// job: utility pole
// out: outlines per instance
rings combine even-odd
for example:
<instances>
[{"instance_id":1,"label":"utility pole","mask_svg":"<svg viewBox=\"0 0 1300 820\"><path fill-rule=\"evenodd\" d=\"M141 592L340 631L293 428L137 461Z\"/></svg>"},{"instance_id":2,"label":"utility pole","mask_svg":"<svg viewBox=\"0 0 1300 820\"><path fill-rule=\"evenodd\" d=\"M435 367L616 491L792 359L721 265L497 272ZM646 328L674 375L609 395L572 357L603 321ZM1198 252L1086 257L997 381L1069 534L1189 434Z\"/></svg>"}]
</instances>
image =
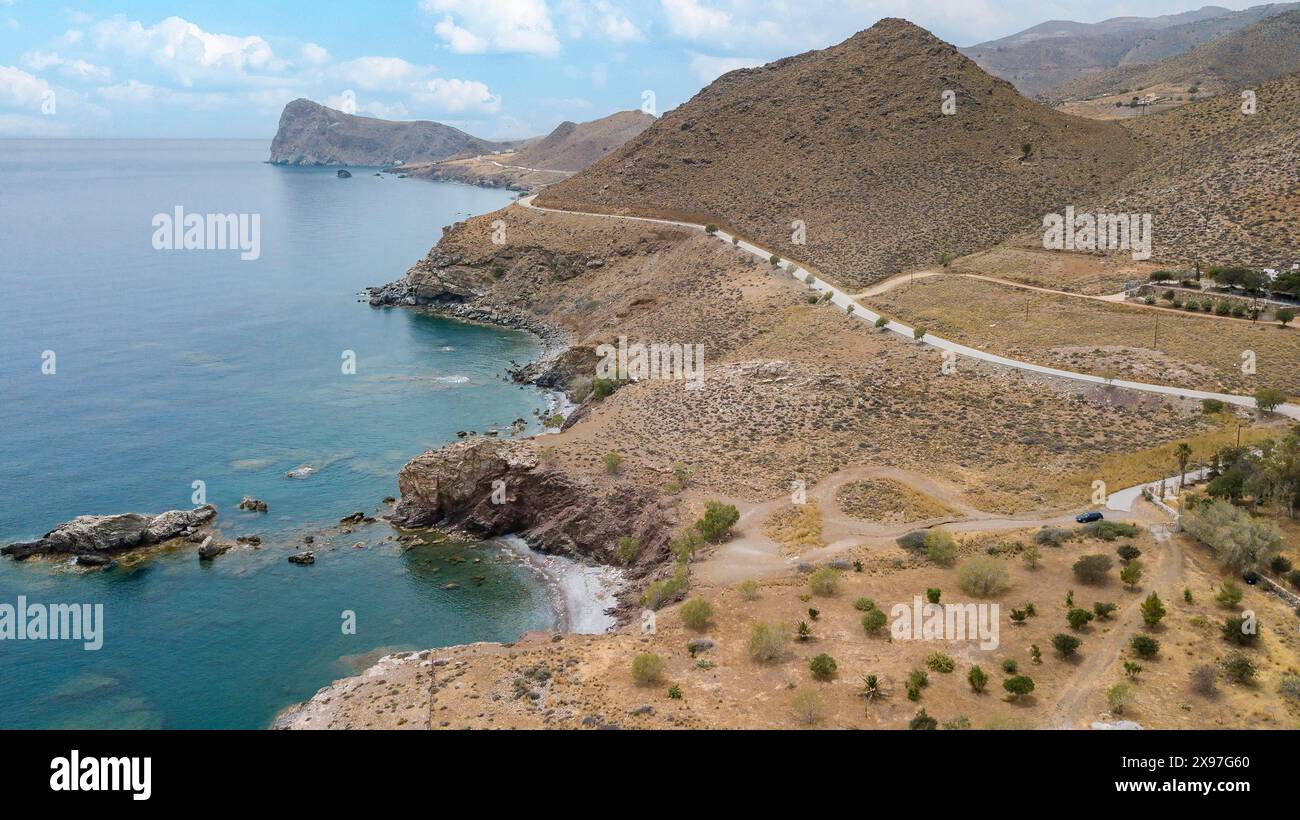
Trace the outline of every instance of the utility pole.
<instances>
[{"instance_id":1,"label":"utility pole","mask_svg":"<svg viewBox=\"0 0 1300 820\"><path fill-rule=\"evenodd\" d=\"M1159 351L1159 334L1158 336L1159 328L1158 324L1159 318L1159 313L1158 310L1155 314L1154 348L1154 349Z\"/></svg>"}]
</instances>

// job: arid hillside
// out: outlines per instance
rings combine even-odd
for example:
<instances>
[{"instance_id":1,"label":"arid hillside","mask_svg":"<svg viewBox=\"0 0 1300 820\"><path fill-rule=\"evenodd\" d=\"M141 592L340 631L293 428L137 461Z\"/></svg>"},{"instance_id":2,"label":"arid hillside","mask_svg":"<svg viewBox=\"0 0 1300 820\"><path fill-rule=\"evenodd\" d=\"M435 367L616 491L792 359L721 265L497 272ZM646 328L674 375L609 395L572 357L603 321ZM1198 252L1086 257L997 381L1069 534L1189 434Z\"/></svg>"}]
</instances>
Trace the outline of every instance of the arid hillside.
<instances>
[{"instance_id":1,"label":"arid hillside","mask_svg":"<svg viewBox=\"0 0 1300 820\"><path fill-rule=\"evenodd\" d=\"M546 189L537 204L576 210L657 213L720 222L790 257L808 261L842 284L867 284L891 273L932 262L938 254L961 254L992 245L1068 202L1086 200L1115 186L1138 157L1130 136L1121 127L1063 115L1023 98L1009 83L991 77L949 45L909 22L888 18L834 47L726 74L616 152L575 177ZM944 92L952 91L955 108L944 114ZM806 228L806 245L795 243L799 222Z\"/></svg>"},{"instance_id":2,"label":"arid hillside","mask_svg":"<svg viewBox=\"0 0 1300 820\"><path fill-rule=\"evenodd\" d=\"M1191 104L1163 114L1125 122L1147 160L1127 178L1110 206L1117 211L1154 214L1155 257L1173 262L1288 267L1300 258L1300 146L1300 76L1295 75L1257 87L1257 114L1242 114L1242 100L1233 94Z\"/></svg>"},{"instance_id":3,"label":"arid hillside","mask_svg":"<svg viewBox=\"0 0 1300 820\"><path fill-rule=\"evenodd\" d=\"M576 172L588 167L642 132L655 122L655 116L639 111L622 111L601 119L583 123L564 122L546 137L529 145L516 153L512 160L515 165L541 169Z\"/></svg>"},{"instance_id":4,"label":"arid hillside","mask_svg":"<svg viewBox=\"0 0 1300 820\"><path fill-rule=\"evenodd\" d=\"M1026 96L1035 97L1067 82L1126 66L1145 66L1182 53L1253 24L1269 16L1300 7L1294 3L1261 4L1241 11L1212 6L1179 14L1153 17L1118 17L1092 24L1063 21L1048 21L1007 37L961 49L993 75L1014 83Z\"/></svg>"},{"instance_id":5,"label":"arid hillside","mask_svg":"<svg viewBox=\"0 0 1300 820\"><path fill-rule=\"evenodd\" d=\"M1059 101L1086 100L1098 97L1153 94L1159 96L1170 96L1181 102L1233 90L1252 87L1300 70L1300 9L1267 18L1245 29L1226 35L1187 52L1149 65L1128 65L1069 81L1045 94L1048 98Z\"/></svg>"}]
</instances>

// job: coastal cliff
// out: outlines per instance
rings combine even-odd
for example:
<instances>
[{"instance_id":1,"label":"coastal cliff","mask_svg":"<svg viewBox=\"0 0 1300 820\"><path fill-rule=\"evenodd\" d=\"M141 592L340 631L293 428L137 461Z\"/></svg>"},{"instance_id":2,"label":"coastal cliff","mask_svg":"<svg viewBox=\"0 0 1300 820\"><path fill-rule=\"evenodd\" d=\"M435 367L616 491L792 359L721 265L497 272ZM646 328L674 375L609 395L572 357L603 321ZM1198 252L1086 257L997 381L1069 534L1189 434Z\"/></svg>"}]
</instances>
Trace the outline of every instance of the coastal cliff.
<instances>
[{"instance_id":1,"label":"coastal cliff","mask_svg":"<svg viewBox=\"0 0 1300 820\"><path fill-rule=\"evenodd\" d=\"M476 154L502 150L511 145L483 140L449 126L430 121L396 122L347 114L303 98L287 104L281 116L277 132L271 146L270 163L301 166L338 165L381 167L417 162L437 162L462 153Z\"/></svg>"}]
</instances>

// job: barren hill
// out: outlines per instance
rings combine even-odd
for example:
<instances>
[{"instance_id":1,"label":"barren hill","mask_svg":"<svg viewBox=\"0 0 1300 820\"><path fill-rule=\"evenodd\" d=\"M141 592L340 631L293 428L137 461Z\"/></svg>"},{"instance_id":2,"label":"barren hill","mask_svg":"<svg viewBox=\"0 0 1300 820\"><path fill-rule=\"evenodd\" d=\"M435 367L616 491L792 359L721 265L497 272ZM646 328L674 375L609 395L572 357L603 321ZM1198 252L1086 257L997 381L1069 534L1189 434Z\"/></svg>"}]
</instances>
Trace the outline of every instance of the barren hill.
<instances>
[{"instance_id":1,"label":"barren hill","mask_svg":"<svg viewBox=\"0 0 1300 820\"><path fill-rule=\"evenodd\" d=\"M952 47L907 21L888 18L834 47L726 74L616 152L575 177L546 189L537 204L581 210L647 212L719 221L794 258L808 261L843 283L864 284L901 270L932 262L937 254L967 252L990 245L1069 202L1112 188L1136 157L1129 135L1122 127L1063 115L1023 98L1010 84L990 76ZM956 111L950 117L940 110L944 91L955 91ZM806 224L807 246L793 244L793 222Z\"/></svg>"},{"instance_id":2,"label":"barren hill","mask_svg":"<svg viewBox=\"0 0 1300 820\"><path fill-rule=\"evenodd\" d=\"M551 170L577 172L589 166L642 132L655 122L655 116L639 111L622 111L598 120L580 124L565 121L546 137L529 145L515 154L512 161L519 166Z\"/></svg>"},{"instance_id":3,"label":"barren hill","mask_svg":"<svg viewBox=\"0 0 1300 820\"><path fill-rule=\"evenodd\" d=\"M1254 86L1300 69L1300 9L1269 17L1244 29L1229 34L1184 53L1150 65L1128 65L1067 82L1045 94L1054 101L1086 100L1109 95L1142 94L1172 94L1178 97L1210 96L1221 92Z\"/></svg>"},{"instance_id":4,"label":"barren hill","mask_svg":"<svg viewBox=\"0 0 1300 820\"><path fill-rule=\"evenodd\" d=\"M430 121L396 122L346 114L305 99L298 99L288 104L282 113L277 133L272 143L270 161L277 164L296 165L331 165L386 166L409 162L442 160L465 151L484 153L510 146L482 140L449 126Z\"/></svg>"},{"instance_id":5,"label":"barren hill","mask_svg":"<svg viewBox=\"0 0 1300 820\"><path fill-rule=\"evenodd\" d=\"M1285 265L1300 261L1300 151L1300 76L1292 75L1257 88L1258 113L1249 116L1242 113L1240 99L1234 94L1196 102L1166 113L1128 121L1126 125L1148 159L1125 180L1121 194L1113 199L1114 207L1124 212L1153 212L1157 257L1204 264Z\"/></svg>"},{"instance_id":6,"label":"barren hill","mask_svg":"<svg viewBox=\"0 0 1300 820\"><path fill-rule=\"evenodd\" d=\"M1138 17L1113 18L1092 25L1063 21L1049 21L1008 37L961 49L993 75L1012 81L1026 96L1036 96L1069 81L1123 66L1150 64L1184 52L1255 23L1269 16L1300 7L1297 3L1263 4L1237 12L1213 5L1181 14L1146 18Z\"/></svg>"}]
</instances>

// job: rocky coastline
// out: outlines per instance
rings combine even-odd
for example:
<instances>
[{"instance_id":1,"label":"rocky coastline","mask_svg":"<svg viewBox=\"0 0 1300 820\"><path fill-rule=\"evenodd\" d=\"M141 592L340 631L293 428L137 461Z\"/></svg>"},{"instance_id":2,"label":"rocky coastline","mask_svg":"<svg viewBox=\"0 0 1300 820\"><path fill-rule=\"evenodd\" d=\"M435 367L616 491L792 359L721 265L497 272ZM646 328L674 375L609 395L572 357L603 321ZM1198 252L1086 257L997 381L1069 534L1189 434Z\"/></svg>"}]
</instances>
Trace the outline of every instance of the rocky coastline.
<instances>
[{"instance_id":1,"label":"rocky coastline","mask_svg":"<svg viewBox=\"0 0 1300 820\"><path fill-rule=\"evenodd\" d=\"M36 541L15 543L0 548L0 554L21 561L36 556L50 557L70 556L80 565L95 566L107 565L117 556L133 550L163 544L180 538L196 543L203 543L210 540L208 529L217 516L217 507L206 505L189 511L173 510L154 516L136 513L80 516L55 528Z\"/></svg>"}]
</instances>

